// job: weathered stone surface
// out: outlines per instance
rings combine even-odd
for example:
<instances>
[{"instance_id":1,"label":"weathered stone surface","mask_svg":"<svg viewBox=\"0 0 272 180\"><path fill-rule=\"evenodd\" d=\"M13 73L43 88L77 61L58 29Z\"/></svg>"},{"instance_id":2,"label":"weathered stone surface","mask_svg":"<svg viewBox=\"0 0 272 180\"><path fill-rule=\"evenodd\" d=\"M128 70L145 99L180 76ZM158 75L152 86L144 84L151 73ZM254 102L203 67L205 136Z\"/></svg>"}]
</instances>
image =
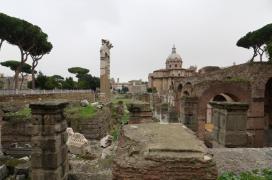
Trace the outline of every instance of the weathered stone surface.
<instances>
[{"instance_id":1,"label":"weathered stone surface","mask_svg":"<svg viewBox=\"0 0 272 180\"><path fill-rule=\"evenodd\" d=\"M107 135L107 133L109 130L111 126L112 121L111 118L111 112L109 108L108 107L104 107L102 110L98 110L94 116L89 119L82 119L84 120L78 119L73 119L69 117L67 117L68 124L70 124L69 126L76 132L78 132L82 134L89 140L99 140Z\"/></svg>"},{"instance_id":2,"label":"weathered stone surface","mask_svg":"<svg viewBox=\"0 0 272 180\"><path fill-rule=\"evenodd\" d=\"M80 106L85 107L86 107L91 103L87 102L89 101L85 99L80 101Z\"/></svg>"},{"instance_id":3,"label":"weathered stone surface","mask_svg":"<svg viewBox=\"0 0 272 180\"><path fill-rule=\"evenodd\" d=\"M69 177L67 176L68 172L68 149L66 143L68 135L66 131L67 125L63 115L63 110L68 103L60 101L51 101L49 102L40 102L31 104L30 107L32 111L34 124L32 130L33 135L31 140L32 142L31 167L32 167L32 179L39 180L65 180Z\"/></svg>"},{"instance_id":4,"label":"weathered stone surface","mask_svg":"<svg viewBox=\"0 0 272 180\"><path fill-rule=\"evenodd\" d=\"M84 154L85 154L85 148L88 144L88 140L84 137L85 136L79 133L75 133L73 134L68 138L67 145L70 153L75 154L79 154L77 155Z\"/></svg>"},{"instance_id":5,"label":"weathered stone surface","mask_svg":"<svg viewBox=\"0 0 272 180\"><path fill-rule=\"evenodd\" d=\"M185 128L180 124L168 124L146 123L147 124L131 125L127 125L123 127L113 166L113 179L119 180L126 179L171 179L206 179L204 180L212 179L216 179L217 175L217 170L214 162L207 152L205 145L199 140L196 137L190 130Z\"/></svg>"},{"instance_id":6,"label":"weathered stone surface","mask_svg":"<svg viewBox=\"0 0 272 180\"><path fill-rule=\"evenodd\" d=\"M219 143L227 147L244 147L248 145L249 144L248 139L248 135L246 130L247 126L247 112L249 105L245 103L235 102L210 102L210 105L213 107L212 112L212 122L214 125L214 129L212 133L213 139Z\"/></svg>"},{"instance_id":7,"label":"weathered stone surface","mask_svg":"<svg viewBox=\"0 0 272 180\"><path fill-rule=\"evenodd\" d=\"M268 168L271 169L272 167L272 148L214 148L208 150L213 154L214 160L216 163L219 173L220 174L227 172L242 173L240 172L251 171L257 169L264 169Z\"/></svg>"},{"instance_id":8,"label":"weathered stone surface","mask_svg":"<svg viewBox=\"0 0 272 180\"><path fill-rule=\"evenodd\" d=\"M110 100L111 93L110 90L110 49L114 47L112 45L108 40L102 39L102 45L100 49L100 93L100 101L105 104L109 102Z\"/></svg>"},{"instance_id":9,"label":"weathered stone surface","mask_svg":"<svg viewBox=\"0 0 272 180\"><path fill-rule=\"evenodd\" d=\"M108 135L104 137L100 140L100 146L104 148L105 148L111 145L112 143L113 137L110 135Z\"/></svg>"},{"instance_id":10,"label":"weathered stone surface","mask_svg":"<svg viewBox=\"0 0 272 180\"><path fill-rule=\"evenodd\" d=\"M6 178L8 174L8 170L6 166L7 165L1 165L0 168L0 179L5 179Z\"/></svg>"}]
</instances>

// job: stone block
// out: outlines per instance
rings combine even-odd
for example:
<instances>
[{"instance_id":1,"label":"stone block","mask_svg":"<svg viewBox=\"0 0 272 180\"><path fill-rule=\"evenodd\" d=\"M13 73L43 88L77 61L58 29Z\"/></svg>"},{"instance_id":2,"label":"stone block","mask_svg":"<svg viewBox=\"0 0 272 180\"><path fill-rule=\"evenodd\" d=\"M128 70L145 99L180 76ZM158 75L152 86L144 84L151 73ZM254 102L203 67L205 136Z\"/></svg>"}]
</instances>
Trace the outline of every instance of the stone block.
<instances>
[{"instance_id":1,"label":"stone block","mask_svg":"<svg viewBox=\"0 0 272 180\"><path fill-rule=\"evenodd\" d=\"M63 144L62 142L61 135L57 135L59 136L52 136L48 137L40 136L33 136L31 142L33 143L31 144L33 149L39 149L45 152L57 152L61 148Z\"/></svg>"},{"instance_id":2,"label":"stone block","mask_svg":"<svg viewBox=\"0 0 272 180\"><path fill-rule=\"evenodd\" d=\"M211 156L208 155L205 146L193 133L193 132L179 124L175 124L171 123L162 125L157 123L147 123L149 124L127 125L123 127L112 169L112 179L116 180L123 179L129 180L142 179L158 180L160 179L164 180L169 179L184 179L188 180L192 179L207 180L215 180L217 177L217 171L216 166Z\"/></svg>"},{"instance_id":3,"label":"stone block","mask_svg":"<svg viewBox=\"0 0 272 180\"><path fill-rule=\"evenodd\" d=\"M219 135L218 142L223 145L227 147L243 147L247 146L248 142L248 140L247 133L244 131L227 131L219 130Z\"/></svg>"},{"instance_id":4,"label":"stone block","mask_svg":"<svg viewBox=\"0 0 272 180\"><path fill-rule=\"evenodd\" d=\"M55 169L59 167L63 162L63 153L62 155L63 149L60 149L60 151L53 153L49 152L47 153L41 152L43 153L32 153L31 158L31 165L33 169L41 169L41 168L46 170ZM66 152L65 150L64 152Z\"/></svg>"},{"instance_id":5,"label":"stone block","mask_svg":"<svg viewBox=\"0 0 272 180\"><path fill-rule=\"evenodd\" d=\"M244 130L242 131L246 130L247 119L247 115L245 114L239 114L235 115L231 114L226 115L228 116L221 116L219 126L220 129L225 129L227 131L232 131L239 130L237 131Z\"/></svg>"},{"instance_id":6,"label":"stone block","mask_svg":"<svg viewBox=\"0 0 272 180\"><path fill-rule=\"evenodd\" d=\"M253 130L247 130L251 135L252 133L252 138L251 142L252 140L251 144L254 146L252 147L263 147L265 144L265 131L263 130L257 130L251 129Z\"/></svg>"},{"instance_id":7,"label":"stone block","mask_svg":"<svg viewBox=\"0 0 272 180\"><path fill-rule=\"evenodd\" d=\"M64 179L62 177L61 168L59 168L55 170L36 170L32 172L32 179L39 180L60 180Z\"/></svg>"},{"instance_id":8,"label":"stone block","mask_svg":"<svg viewBox=\"0 0 272 180\"><path fill-rule=\"evenodd\" d=\"M4 164L0 166L0 179L5 179L8 175L8 170L5 164Z\"/></svg>"}]
</instances>

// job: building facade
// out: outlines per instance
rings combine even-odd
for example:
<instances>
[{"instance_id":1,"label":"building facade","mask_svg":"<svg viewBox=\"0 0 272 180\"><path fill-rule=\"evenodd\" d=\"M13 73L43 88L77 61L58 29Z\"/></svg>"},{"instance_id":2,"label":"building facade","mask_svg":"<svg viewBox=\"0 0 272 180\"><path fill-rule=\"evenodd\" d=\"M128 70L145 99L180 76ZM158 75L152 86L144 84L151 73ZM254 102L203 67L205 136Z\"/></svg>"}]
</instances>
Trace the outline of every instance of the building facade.
<instances>
[{"instance_id":1,"label":"building facade","mask_svg":"<svg viewBox=\"0 0 272 180\"><path fill-rule=\"evenodd\" d=\"M173 45L172 52L168 57L166 60L166 65L165 69L161 69L153 71L153 73L150 73L148 79L148 87L151 88L156 88L157 92L161 95L163 95L168 94L170 90L174 88L174 82L183 78L193 76L196 72L196 68L193 67L188 69L184 69L182 66L183 62L181 57L176 51L175 45L174 47Z\"/></svg>"}]
</instances>

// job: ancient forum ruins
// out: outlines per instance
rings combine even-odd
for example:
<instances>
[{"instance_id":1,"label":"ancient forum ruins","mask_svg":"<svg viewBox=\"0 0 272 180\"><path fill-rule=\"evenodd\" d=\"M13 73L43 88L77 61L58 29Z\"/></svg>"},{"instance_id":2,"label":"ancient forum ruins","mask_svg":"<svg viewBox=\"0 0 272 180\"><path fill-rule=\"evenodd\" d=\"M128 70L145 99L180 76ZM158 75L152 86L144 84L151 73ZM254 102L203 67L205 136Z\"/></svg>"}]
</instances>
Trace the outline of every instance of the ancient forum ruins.
<instances>
[{"instance_id":1,"label":"ancient forum ruins","mask_svg":"<svg viewBox=\"0 0 272 180\"><path fill-rule=\"evenodd\" d=\"M114 47L113 46L108 40L102 39L102 45L100 49L100 94L101 102L106 103L110 101L111 94L110 81L110 49Z\"/></svg>"},{"instance_id":2,"label":"ancient forum ruins","mask_svg":"<svg viewBox=\"0 0 272 180\"><path fill-rule=\"evenodd\" d=\"M193 69L182 69L182 58L176 53L175 46L166 61L166 69L157 70L149 75L149 87L157 89L157 93L153 96L154 112L154 116L158 119L162 120L166 119L170 122L180 122L194 131L201 139L205 139L206 132L212 131L214 140L225 146L232 147L264 147L272 145L272 134L271 97L272 68L270 63L248 63L222 68L214 66L208 66L201 69L197 72Z\"/></svg>"}]
</instances>

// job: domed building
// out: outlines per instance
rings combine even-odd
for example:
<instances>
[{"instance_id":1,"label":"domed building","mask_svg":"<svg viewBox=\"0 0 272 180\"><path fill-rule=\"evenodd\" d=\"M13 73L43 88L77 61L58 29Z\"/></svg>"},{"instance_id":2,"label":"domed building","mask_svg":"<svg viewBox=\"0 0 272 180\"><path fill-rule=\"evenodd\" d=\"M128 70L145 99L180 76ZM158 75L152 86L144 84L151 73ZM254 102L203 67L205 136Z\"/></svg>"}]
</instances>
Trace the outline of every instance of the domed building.
<instances>
[{"instance_id":1,"label":"domed building","mask_svg":"<svg viewBox=\"0 0 272 180\"><path fill-rule=\"evenodd\" d=\"M167 58L166 61L166 68L153 71L153 73L150 73L148 78L149 84L148 84L150 88L156 88L157 92L162 95L168 93L171 88L173 88L174 81L177 80L194 75L196 73L196 69L194 68L186 69L182 68L182 64L183 62L181 57L176 51L175 45L174 47L173 45L172 52Z\"/></svg>"}]
</instances>

